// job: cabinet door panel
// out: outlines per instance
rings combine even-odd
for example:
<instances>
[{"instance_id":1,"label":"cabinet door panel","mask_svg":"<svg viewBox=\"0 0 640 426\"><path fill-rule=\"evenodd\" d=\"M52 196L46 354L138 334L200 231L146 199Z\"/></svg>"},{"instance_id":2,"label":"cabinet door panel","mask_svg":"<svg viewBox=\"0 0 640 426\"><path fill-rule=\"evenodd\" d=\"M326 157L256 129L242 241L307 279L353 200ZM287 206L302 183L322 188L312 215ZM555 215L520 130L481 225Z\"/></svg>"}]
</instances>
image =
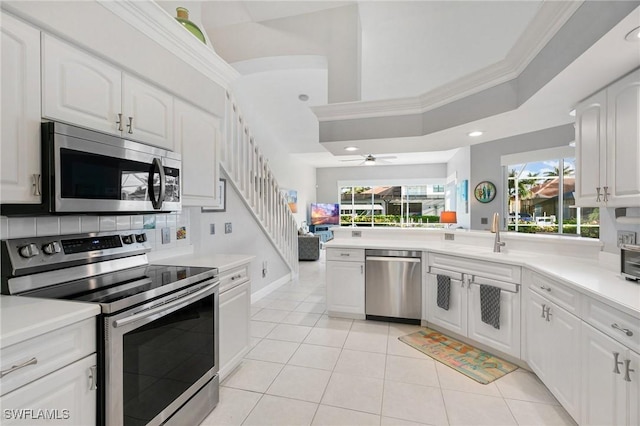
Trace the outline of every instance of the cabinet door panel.
<instances>
[{"instance_id":1,"label":"cabinet door panel","mask_svg":"<svg viewBox=\"0 0 640 426\"><path fill-rule=\"evenodd\" d=\"M488 345L503 352L514 356L520 358L520 293L514 293L504 290L500 292L500 328L498 329L489 324L482 322L480 298L480 285L471 285L469 289L469 314L468 336L477 341Z\"/></svg>"},{"instance_id":2,"label":"cabinet door panel","mask_svg":"<svg viewBox=\"0 0 640 426\"><path fill-rule=\"evenodd\" d=\"M90 55L45 34L43 38L42 95L42 113L44 117L114 134L120 134L117 123L118 115L121 111L121 71Z\"/></svg>"},{"instance_id":3,"label":"cabinet door panel","mask_svg":"<svg viewBox=\"0 0 640 426\"><path fill-rule=\"evenodd\" d=\"M219 121L216 117L181 101L175 100L175 112L176 148L180 150L182 155L183 191L183 206L192 205L214 207L219 207L218 191L219 169L218 161L219 133L218 127Z\"/></svg>"},{"instance_id":4,"label":"cabinet door panel","mask_svg":"<svg viewBox=\"0 0 640 426\"><path fill-rule=\"evenodd\" d=\"M1 95L1 133L0 146L1 156L0 175L2 203L39 203L42 198L34 193L34 181L41 172L40 159L40 32L3 12L1 32L1 73L3 81Z\"/></svg>"},{"instance_id":5,"label":"cabinet door panel","mask_svg":"<svg viewBox=\"0 0 640 426\"><path fill-rule=\"evenodd\" d=\"M97 362L96 355L93 354L71 364L18 389L0 398L3 415L3 425L45 424L54 425L91 425L96 423L96 414L97 392L91 385L90 370ZM21 408L27 413L32 409L35 416L39 409L48 410L49 415L54 417L49 420L29 420L29 418L16 418ZM6 410L10 410L11 418L8 418Z\"/></svg>"},{"instance_id":6,"label":"cabinet door panel","mask_svg":"<svg viewBox=\"0 0 640 426\"><path fill-rule=\"evenodd\" d=\"M327 283L327 308L330 312L353 314L364 319L365 311L364 263L358 262L327 261L326 277Z\"/></svg>"},{"instance_id":7,"label":"cabinet door panel","mask_svg":"<svg viewBox=\"0 0 640 426\"><path fill-rule=\"evenodd\" d=\"M604 171L607 159L604 139L606 135L606 92L600 92L580 104L576 110L576 189L575 193L576 203L582 206L598 206L596 188L604 186L606 177L601 175L600 170Z\"/></svg>"},{"instance_id":8,"label":"cabinet door panel","mask_svg":"<svg viewBox=\"0 0 640 426\"><path fill-rule=\"evenodd\" d=\"M640 425L640 355L632 351L628 351L628 359L630 359L630 369L635 371L630 372L630 382L628 382L629 390L629 425Z\"/></svg>"},{"instance_id":9,"label":"cabinet door panel","mask_svg":"<svg viewBox=\"0 0 640 426\"><path fill-rule=\"evenodd\" d=\"M233 369L237 366L249 349L250 343L250 332L249 328L250 310L250 283L247 282L243 284L225 292L220 295L219 309L220 315L219 321L220 327L220 379L224 380Z\"/></svg>"},{"instance_id":10,"label":"cabinet door panel","mask_svg":"<svg viewBox=\"0 0 640 426\"><path fill-rule=\"evenodd\" d=\"M536 293L527 288L526 307L526 349L525 360L539 378L547 383L550 377L549 352L549 346L551 342L551 326L542 315L543 305L548 306L549 302Z\"/></svg>"},{"instance_id":11,"label":"cabinet door panel","mask_svg":"<svg viewBox=\"0 0 640 426\"><path fill-rule=\"evenodd\" d=\"M173 96L153 86L128 75L124 73L123 78L123 128L123 136L129 138L155 145L170 150L175 150L173 128L173 115L174 111Z\"/></svg>"},{"instance_id":12,"label":"cabinet door panel","mask_svg":"<svg viewBox=\"0 0 640 426\"><path fill-rule=\"evenodd\" d=\"M608 118L607 129L608 159L607 180L610 193L608 204L612 206L640 206L640 145L640 69L607 88L607 114Z\"/></svg>"},{"instance_id":13,"label":"cabinet door panel","mask_svg":"<svg viewBox=\"0 0 640 426\"><path fill-rule=\"evenodd\" d=\"M467 334L467 289L460 280L451 279L450 286L449 309L445 310L437 305L437 275L431 273L427 275L427 286L429 294L429 305L427 311L427 318L428 322L435 324L446 329L464 336Z\"/></svg>"},{"instance_id":14,"label":"cabinet door panel","mask_svg":"<svg viewBox=\"0 0 640 426\"><path fill-rule=\"evenodd\" d=\"M619 361L623 361L626 348L585 323L582 323L582 370L583 374L582 383L582 423L586 425L621 425L626 424L626 409L627 393L623 374L614 374L614 358L613 353L619 353ZM624 367L620 366L620 372L624 373Z\"/></svg>"}]
</instances>

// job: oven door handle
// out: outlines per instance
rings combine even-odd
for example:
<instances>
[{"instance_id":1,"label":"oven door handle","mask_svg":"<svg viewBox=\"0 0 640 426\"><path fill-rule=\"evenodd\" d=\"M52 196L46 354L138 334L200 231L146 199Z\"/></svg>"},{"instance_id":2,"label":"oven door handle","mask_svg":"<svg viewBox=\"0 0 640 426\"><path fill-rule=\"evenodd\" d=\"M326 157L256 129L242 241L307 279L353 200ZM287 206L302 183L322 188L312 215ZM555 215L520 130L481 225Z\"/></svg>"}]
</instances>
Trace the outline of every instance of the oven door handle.
<instances>
[{"instance_id":1,"label":"oven door handle","mask_svg":"<svg viewBox=\"0 0 640 426\"><path fill-rule=\"evenodd\" d=\"M159 210L164 202L165 196L166 184L165 180L166 178L163 165L160 158L157 157L153 159L152 166L149 172L148 185L148 189L151 201L154 209ZM157 169L160 176L160 187L159 192L157 200L155 196L155 191L153 183L153 177Z\"/></svg>"},{"instance_id":2,"label":"oven door handle","mask_svg":"<svg viewBox=\"0 0 640 426\"><path fill-rule=\"evenodd\" d=\"M200 290L194 292L184 297L180 297L170 302L160 304L156 306L130 316L117 320L113 324L114 328L118 328L152 317L158 318L186 306L198 299L210 295L206 293L212 293L215 288L218 284L218 281Z\"/></svg>"}]
</instances>

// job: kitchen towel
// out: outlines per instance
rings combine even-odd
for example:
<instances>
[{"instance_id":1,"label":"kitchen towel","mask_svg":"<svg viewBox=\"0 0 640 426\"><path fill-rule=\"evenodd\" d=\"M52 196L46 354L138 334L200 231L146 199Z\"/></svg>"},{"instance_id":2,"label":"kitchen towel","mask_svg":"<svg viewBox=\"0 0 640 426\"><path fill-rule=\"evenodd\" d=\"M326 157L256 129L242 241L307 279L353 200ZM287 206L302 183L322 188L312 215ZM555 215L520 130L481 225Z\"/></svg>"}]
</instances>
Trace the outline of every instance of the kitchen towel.
<instances>
[{"instance_id":1,"label":"kitchen towel","mask_svg":"<svg viewBox=\"0 0 640 426\"><path fill-rule=\"evenodd\" d=\"M481 318L482 322L491 325L496 329L500 329L500 297L501 289L497 287L481 284L480 287L480 298Z\"/></svg>"},{"instance_id":2,"label":"kitchen towel","mask_svg":"<svg viewBox=\"0 0 640 426\"><path fill-rule=\"evenodd\" d=\"M445 275L437 274L437 306L445 310L449 310L450 296L450 277Z\"/></svg>"}]
</instances>

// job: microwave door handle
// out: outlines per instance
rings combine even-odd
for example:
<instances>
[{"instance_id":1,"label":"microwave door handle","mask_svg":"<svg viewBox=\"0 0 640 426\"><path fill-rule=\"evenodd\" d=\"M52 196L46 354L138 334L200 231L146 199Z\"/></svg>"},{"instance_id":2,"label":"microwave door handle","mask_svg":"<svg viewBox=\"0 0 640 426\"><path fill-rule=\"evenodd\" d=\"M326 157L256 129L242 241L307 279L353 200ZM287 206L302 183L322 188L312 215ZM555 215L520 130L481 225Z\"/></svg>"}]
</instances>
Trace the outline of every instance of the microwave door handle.
<instances>
[{"instance_id":1,"label":"microwave door handle","mask_svg":"<svg viewBox=\"0 0 640 426\"><path fill-rule=\"evenodd\" d=\"M148 180L149 184L149 188L148 188L151 201L154 209L160 209L163 203L165 196L165 177L164 168L162 165L160 158L153 158L152 166L150 171ZM157 199L155 196L155 191L153 183L153 177L157 169L160 176L160 188L159 193Z\"/></svg>"}]
</instances>

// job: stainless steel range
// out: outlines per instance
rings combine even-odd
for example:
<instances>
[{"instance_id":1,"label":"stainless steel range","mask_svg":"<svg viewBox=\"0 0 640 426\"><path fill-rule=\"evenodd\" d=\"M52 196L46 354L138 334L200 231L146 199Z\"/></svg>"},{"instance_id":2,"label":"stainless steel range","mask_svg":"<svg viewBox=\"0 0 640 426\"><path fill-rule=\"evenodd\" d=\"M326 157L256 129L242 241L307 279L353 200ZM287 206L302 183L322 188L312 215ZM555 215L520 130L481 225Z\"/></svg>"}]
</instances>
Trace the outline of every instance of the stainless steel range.
<instances>
[{"instance_id":1,"label":"stainless steel range","mask_svg":"<svg viewBox=\"0 0 640 426\"><path fill-rule=\"evenodd\" d=\"M100 304L102 312L98 321L99 393L97 423L103 425L123 425L199 424L218 402L218 269L156 265L150 265L146 254L150 249L145 232L103 233L7 240L2 241L2 294L70 300Z\"/></svg>"}]
</instances>

